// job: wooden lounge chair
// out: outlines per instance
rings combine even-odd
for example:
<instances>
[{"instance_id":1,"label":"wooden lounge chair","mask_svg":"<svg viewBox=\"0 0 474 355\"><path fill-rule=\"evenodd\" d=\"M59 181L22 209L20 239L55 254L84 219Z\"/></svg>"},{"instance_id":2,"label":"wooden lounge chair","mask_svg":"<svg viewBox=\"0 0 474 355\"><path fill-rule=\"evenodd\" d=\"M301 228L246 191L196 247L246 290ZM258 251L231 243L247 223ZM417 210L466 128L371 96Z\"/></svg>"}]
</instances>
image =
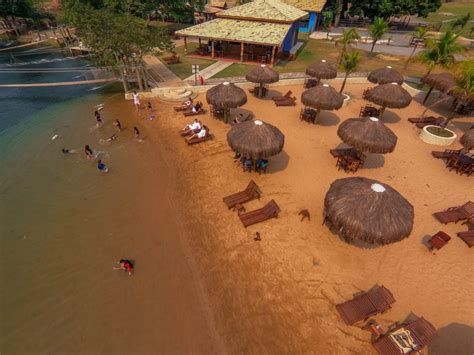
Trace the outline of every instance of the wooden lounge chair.
<instances>
[{"instance_id":1,"label":"wooden lounge chair","mask_svg":"<svg viewBox=\"0 0 474 355\"><path fill-rule=\"evenodd\" d=\"M183 115L186 116L192 116L204 114L206 113L205 109L201 108L199 111L195 112L191 111L193 110L185 111L184 110Z\"/></svg>"},{"instance_id":2,"label":"wooden lounge chair","mask_svg":"<svg viewBox=\"0 0 474 355\"><path fill-rule=\"evenodd\" d=\"M395 299L390 291L385 286L376 286L370 290L354 297L353 299L340 304L336 305L336 309L346 324L351 325L361 321L366 320L370 317L388 310L395 301Z\"/></svg>"},{"instance_id":3,"label":"wooden lounge chair","mask_svg":"<svg viewBox=\"0 0 474 355\"><path fill-rule=\"evenodd\" d=\"M444 224L455 222L456 223L462 220L466 220L474 217L474 202L470 201L461 206L452 207L442 212L437 212L432 215L440 222Z\"/></svg>"},{"instance_id":4,"label":"wooden lounge chair","mask_svg":"<svg viewBox=\"0 0 474 355\"><path fill-rule=\"evenodd\" d=\"M290 89L285 95L281 96L276 96L272 97L272 100L275 101L286 100L291 98L292 92Z\"/></svg>"},{"instance_id":5,"label":"wooden lounge chair","mask_svg":"<svg viewBox=\"0 0 474 355\"><path fill-rule=\"evenodd\" d=\"M437 126L441 125L444 121L444 118L440 117L430 122L419 122L415 124L417 128L419 128L421 129L428 125L433 125Z\"/></svg>"},{"instance_id":6,"label":"wooden lounge chair","mask_svg":"<svg viewBox=\"0 0 474 355\"><path fill-rule=\"evenodd\" d=\"M422 317L410 323L401 325L397 327L384 336L381 337L372 344L379 354L384 355L389 355L408 354L412 355L419 354L421 350L432 342L436 336L436 328Z\"/></svg>"},{"instance_id":7,"label":"wooden lounge chair","mask_svg":"<svg viewBox=\"0 0 474 355\"><path fill-rule=\"evenodd\" d=\"M265 221L271 218L277 218L280 211L279 207L273 199L262 208L241 214L239 217L245 228L246 227L258 223Z\"/></svg>"},{"instance_id":8,"label":"wooden lounge chair","mask_svg":"<svg viewBox=\"0 0 474 355\"><path fill-rule=\"evenodd\" d=\"M429 124L432 122L436 121L439 117L438 118L434 116L429 116L425 117L416 117L408 118L408 120L409 122L414 124L419 123L425 123Z\"/></svg>"},{"instance_id":9,"label":"wooden lounge chair","mask_svg":"<svg viewBox=\"0 0 474 355\"><path fill-rule=\"evenodd\" d=\"M201 143L208 140L212 138L212 133L211 135L208 131L207 134L202 138L195 137L190 140L186 139L187 144L190 145Z\"/></svg>"},{"instance_id":10,"label":"wooden lounge chair","mask_svg":"<svg viewBox=\"0 0 474 355\"><path fill-rule=\"evenodd\" d=\"M435 234L428 240L428 244L430 245L430 251L438 250L445 246L450 240L451 238L449 235L442 231L439 231L439 232Z\"/></svg>"},{"instance_id":11,"label":"wooden lounge chair","mask_svg":"<svg viewBox=\"0 0 474 355\"><path fill-rule=\"evenodd\" d=\"M199 129L196 129L192 130L182 130L179 132L182 137L184 137L188 136L192 134L198 133L201 130Z\"/></svg>"},{"instance_id":12,"label":"wooden lounge chair","mask_svg":"<svg viewBox=\"0 0 474 355\"><path fill-rule=\"evenodd\" d=\"M282 100L274 101L275 105L278 106L296 106L296 97L293 97L288 99Z\"/></svg>"},{"instance_id":13,"label":"wooden lounge chair","mask_svg":"<svg viewBox=\"0 0 474 355\"><path fill-rule=\"evenodd\" d=\"M457 233L458 237L462 239L469 247L470 249L473 245L474 247L474 230L467 230L469 231L465 231L459 232Z\"/></svg>"},{"instance_id":14,"label":"wooden lounge chair","mask_svg":"<svg viewBox=\"0 0 474 355\"><path fill-rule=\"evenodd\" d=\"M248 184L245 190L238 192L223 198L224 203L226 204L229 209L233 208L238 204L242 204L257 198L258 200L261 195L261 191L257 184L252 180Z\"/></svg>"},{"instance_id":15,"label":"wooden lounge chair","mask_svg":"<svg viewBox=\"0 0 474 355\"><path fill-rule=\"evenodd\" d=\"M432 151L433 158L434 157L440 159L448 159L452 157L454 155L459 155L461 151L462 150L445 150L444 152L438 151Z\"/></svg>"}]
</instances>

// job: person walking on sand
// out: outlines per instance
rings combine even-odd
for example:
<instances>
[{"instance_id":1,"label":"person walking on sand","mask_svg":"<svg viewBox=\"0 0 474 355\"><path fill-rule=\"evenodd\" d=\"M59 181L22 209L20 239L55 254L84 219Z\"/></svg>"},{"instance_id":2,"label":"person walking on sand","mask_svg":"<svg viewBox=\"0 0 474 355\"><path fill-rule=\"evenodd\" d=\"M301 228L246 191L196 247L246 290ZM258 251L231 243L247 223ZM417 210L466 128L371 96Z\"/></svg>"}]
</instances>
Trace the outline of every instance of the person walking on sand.
<instances>
[{"instance_id":1,"label":"person walking on sand","mask_svg":"<svg viewBox=\"0 0 474 355\"><path fill-rule=\"evenodd\" d=\"M88 160L93 160L94 158L94 154L92 150L89 145L85 145L85 149L84 149L86 156Z\"/></svg>"},{"instance_id":2,"label":"person walking on sand","mask_svg":"<svg viewBox=\"0 0 474 355\"><path fill-rule=\"evenodd\" d=\"M140 108L140 103L139 94L134 90L133 89L132 94L134 102L134 104L137 110L141 109Z\"/></svg>"},{"instance_id":3,"label":"person walking on sand","mask_svg":"<svg viewBox=\"0 0 474 355\"><path fill-rule=\"evenodd\" d=\"M147 104L147 108L149 111L153 111L153 108L151 102L148 102Z\"/></svg>"},{"instance_id":4,"label":"person walking on sand","mask_svg":"<svg viewBox=\"0 0 474 355\"><path fill-rule=\"evenodd\" d=\"M104 173L108 173L109 170L108 169L106 165L100 160L99 159L97 167L99 171L103 172Z\"/></svg>"},{"instance_id":5,"label":"person walking on sand","mask_svg":"<svg viewBox=\"0 0 474 355\"><path fill-rule=\"evenodd\" d=\"M118 267L113 267L114 270L123 270L127 272L131 276L133 272L133 267L134 269L133 263L129 260L125 259L121 259L117 264L121 265Z\"/></svg>"},{"instance_id":6,"label":"person walking on sand","mask_svg":"<svg viewBox=\"0 0 474 355\"><path fill-rule=\"evenodd\" d=\"M113 124L120 132L122 130L122 126L120 121L117 119L116 119Z\"/></svg>"},{"instance_id":7,"label":"person walking on sand","mask_svg":"<svg viewBox=\"0 0 474 355\"><path fill-rule=\"evenodd\" d=\"M135 126L133 127L134 131L134 135L135 139L140 140L140 133L137 127Z\"/></svg>"}]
</instances>

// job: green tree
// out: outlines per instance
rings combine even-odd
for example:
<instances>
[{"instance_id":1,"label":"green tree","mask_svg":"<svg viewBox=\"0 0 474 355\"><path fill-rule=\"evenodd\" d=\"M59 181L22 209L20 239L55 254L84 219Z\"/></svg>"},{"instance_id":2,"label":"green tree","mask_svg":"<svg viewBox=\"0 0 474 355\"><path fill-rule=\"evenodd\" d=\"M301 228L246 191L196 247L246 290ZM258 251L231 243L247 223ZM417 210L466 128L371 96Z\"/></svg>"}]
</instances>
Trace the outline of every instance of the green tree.
<instances>
[{"instance_id":1,"label":"green tree","mask_svg":"<svg viewBox=\"0 0 474 355\"><path fill-rule=\"evenodd\" d=\"M428 39L426 43L428 48L419 55L419 59L427 64L429 69L428 75L436 65L447 66L453 63L454 59L454 54L461 52L466 49L457 42L458 38L461 34L456 34L449 29L442 33L439 39Z\"/></svg>"},{"instance_id":2,"label":"green tree","mask_svg":"<svg viewBox=\"0 0 474 355\"><path fill-rule=\"evenodd\" d=\"M441 0L351 0L351 6L348 12L352 15L362 16L367 17L372 20L377 17L381 17L387 20L393 16L399 17L405 15L417 15L421 17L426 17L429 13L437 11L441 6Z\"/></svg>"},{"instance_id":3,"label":"green tree","mask_svg":"<svg viewBox=\"0 0 474 355\"><path fill-rule=\"evenodd\" d=\"M339 68L345 72L345 76L342 85L340 89L340 93L342 93L345 87L348 76L355 71L356 71L361 59L361 55L359 51L355 50L356 51L348 52L344 53L342 61Z\"/></svg>"},{"instance_id":4,"label":"green tree","mask_svg":"<svg viewBox=\"0 0 474 355\"><path fill-rule=\"evenodd\" d=\"M327 34L327 38L329 38L329 34L330 26L332 22L333 18L333 12L331 11L326 11L322 12L322 25L325 30L326 30Z\"/></svg>"},{"instance_id":5,"label":"green tree","mask_svg":"<svg viewBox=\"0 0 474 355\"><path fill-rule=\"evenodd\" d=\"M339 60L340 64L346 51L348 45L357 39L361 39L359 34L355 28L353 28L349 30L343 30L342 36L337 40L337 41L343 45L343 46Z\"/></svg>"},{"instance_id":6,"label":"green tree","mask_svg":"<svg viewBox=\"0 0 474 355\"><path fill-rule=\"evenodd\" d=\"M376 42L381 39L388 29L389 27L387 23L385 22L383 18L377 17L376 17L372 25L369 26L369 33L372 38L372 45L370 53L372 54L375 46Z\"/></svg>"},{"instance_id":7,"label":"green tree","mask_svg":"<svg viewBox=\"0 0 474 355\"><path fill-rule=\"evenodd\" d=\"M451 29L456 30L459 26L462 31L469 22L471 18L471 14L469 11L466 15L459 18L451 25Z\"/></svg>"},{"instance_id":8,"label":"green tree","mask_svg":"<svg viewBox=\"0 0 474 355\"><path fill-rule=\"evenodd\" d=\"M405 68L407 68L410 61L414 55L420 43L425 43L430 36L429 32L428 27L424 26L422 27L417 27L413 33L412 32L412 36L415 41L414 47L413 50L410 55L405 64Z\"/></svg>"}]
</instances>

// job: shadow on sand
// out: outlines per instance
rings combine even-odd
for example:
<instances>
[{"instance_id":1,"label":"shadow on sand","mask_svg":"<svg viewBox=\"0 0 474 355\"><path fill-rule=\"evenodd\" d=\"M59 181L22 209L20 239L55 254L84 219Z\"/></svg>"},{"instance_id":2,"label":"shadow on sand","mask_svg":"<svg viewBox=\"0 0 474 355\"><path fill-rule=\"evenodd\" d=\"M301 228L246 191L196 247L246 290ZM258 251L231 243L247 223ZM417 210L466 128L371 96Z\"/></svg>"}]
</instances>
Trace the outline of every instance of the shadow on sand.
<instances>
[{"instance_id":1,"label":"shadow on sand","mask_svg":"<svg viewBox=\"0 0 474 355\"><path fill-rule=\"evenodd\" d=\"M438 336L428 348L429 355L446 355L450 354L463 355L470 355L474 354L474 327L458 323L452 323L437 330Z\"/></svg>"}]
</instances>

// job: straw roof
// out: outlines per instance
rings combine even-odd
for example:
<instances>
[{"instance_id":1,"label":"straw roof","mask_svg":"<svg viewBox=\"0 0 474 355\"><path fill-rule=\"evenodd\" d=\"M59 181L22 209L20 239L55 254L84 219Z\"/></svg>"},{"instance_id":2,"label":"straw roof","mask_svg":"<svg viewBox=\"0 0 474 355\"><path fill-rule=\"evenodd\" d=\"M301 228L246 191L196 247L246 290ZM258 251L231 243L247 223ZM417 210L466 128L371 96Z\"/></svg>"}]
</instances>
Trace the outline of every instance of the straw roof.
<instances>
[{"instance_id":1,"label":"straw roof","mask_svg":"<svg viewBox=\"0 0 474 355\"><path fill-rule=\"evenodd\" d=\"M387 84L379 85L369 90L366 95L367 100L384 107L395 108L403 108L408 106L411 102L412 98L410 94L401 86L395 83L389 83Z\"/></svg>"},{"instance_id":2,"label":"straw roof","mask_svg":"<svg viewBox=\"0 0 474 355\"><path fill-rule=\"evenodd\" d=\"M305 105L316 109L325 110L332 110L341 108L343 104L344 97L333 88L327 84L323 84L309 89L303 92L301 98L301 102Z\"/></svg>"},{"instance_id":3,"label":"straw roof","mask_svg":"<svg viewBox=\"0 0 474 355\"><path fill-rule=\"evenodd\" d=\"M246 79L251 82L256 83L262 84L271 83L277 82L279 79L279 73L271 68L263 64L260 66L255 67L246 75Z\"/></svg>"},{"instance_id":4,"label":"straw roof","mask_svg":"<svg viewBox=\"0 0 474 355\"><path fill-rule=\"evenodd\" d=\"M277 127L259 120L243 122L234 126L228 131L227 138L228 144L233 150L242 154L243 156L255 159L264 158L278 154L283 149L284 141L284 135Z\"/></svg>"},{"instance_id":5,"label":"straw roof","mask_svg":"<svg viewBox=\"0 0 474 355\"><path fill-rule=\"evenodd\" d=\"M397 136L383 122L376 118L372 117L368 117L364 118L350 118L339 125L337 132L338 136L347 144L363 152L383 154L393 152L397 142Z\"/></svg>"},{"instance_id":6,"label":"straw roof","mask_svg":"<svg viewBox=\"0 0 474 355\"><path fill-rule=\"evenodd\" d=\"M465 133L464 133L460 140L460 142L466 149L470 150L474 149L474 127L472 127Z\"/></svg>"},{"instance_id":7,"label":"straw roof","mask_svg":"<svg viewBox=\"0 0 474 355\"><path fill-rule=\"evenodd\" d=\"M351 177L334 181L326 195L324 203L324 214L327 219L338 231L341 237L350 242L358 240L374 244L387 244L399 241L409 236L412 230L414 218L414 208L406 199L390 186L371 179L359 177Z\"/></svg>"},{"instance_id":8,"label":"straw roof","mask_svg":"<svg viewBox=\"0 0 474 355\"><path fill-rule=\"evenodd\" d=\"M295 7L278 0L254 0L254 1L220 12L217 16L221 18L256 20L267 22L271 22L292 23L307 15L307 13Z\"/></svg>"},{"instance_id":9,"label":"straw roof","mask_svg":"<svg viewBox=\"0 0 474 355\"><path fill-rule=\"evenodd\" d=\"M207 91L206 96L207 103L212 105L217 108L222 108L226 109L231 108L236 108L243 105L247 102L247 97L245 91L234 84L229 82L224 82L212 88Z\"/></svg>"},{"instance_id":10,"label":"straw roof","mask_svg":"<svg viewBox=\"0 0 474 355\"><path fill-rule=\"evenodd\" d=\"M386 67L374 70L369 74L368 79L371 82L377 84L384 84L391 83L395 82L400 85L403 84L404 80L403 76L397 71L390 66L386 66Z\"/></svg>"},{"instance_id":11,"label":"straw roof","mask_svg":"<svg viewBox=\"0 0 474 355\"><path fill-rule=\"evenodd\" d=\"M259 22L218 18L213 20L209 21L193 26L177 31L176 34L184 36L210 38L215 40L234 41L266 45L277 46L281 45L291 25L277 23Z\"/></svg>"},{"instance_id":12,"label":"straw roof","mask_svg":"<svg viewBox=\"0 0 474 355\"><path fill-rule=\"evenodd\" d=\"M310 76L315 77L319 79L332 79L336 77L337 75L337 70L334 66L330 64L325 60L321 60L320 62L317 62L310 65L306 68L306 74Z\"/></svg>"},{"instance_id":13,"label":"straw roof","mask_svg":"<svg viewBox=\"0 0 474 355\"><path fill-rule=\"evenodd\" d=\"M446 93L448 92L456 86L456 81L453 75L449 73L431 73L426 75L421 79L422 83L430 86L431 87Z\"/></svg>"},{"instance_id":14,"label":"straw roof","mask_svg":"<svg viewBox=\"0 0 474 355\"><path fill-rule=\"evenodd\" d=\"M327 1L325 0L281 0L284 2L295 7L305 11L312 12L321 12L323 8Z\"/></svg>"}]
</instances>

